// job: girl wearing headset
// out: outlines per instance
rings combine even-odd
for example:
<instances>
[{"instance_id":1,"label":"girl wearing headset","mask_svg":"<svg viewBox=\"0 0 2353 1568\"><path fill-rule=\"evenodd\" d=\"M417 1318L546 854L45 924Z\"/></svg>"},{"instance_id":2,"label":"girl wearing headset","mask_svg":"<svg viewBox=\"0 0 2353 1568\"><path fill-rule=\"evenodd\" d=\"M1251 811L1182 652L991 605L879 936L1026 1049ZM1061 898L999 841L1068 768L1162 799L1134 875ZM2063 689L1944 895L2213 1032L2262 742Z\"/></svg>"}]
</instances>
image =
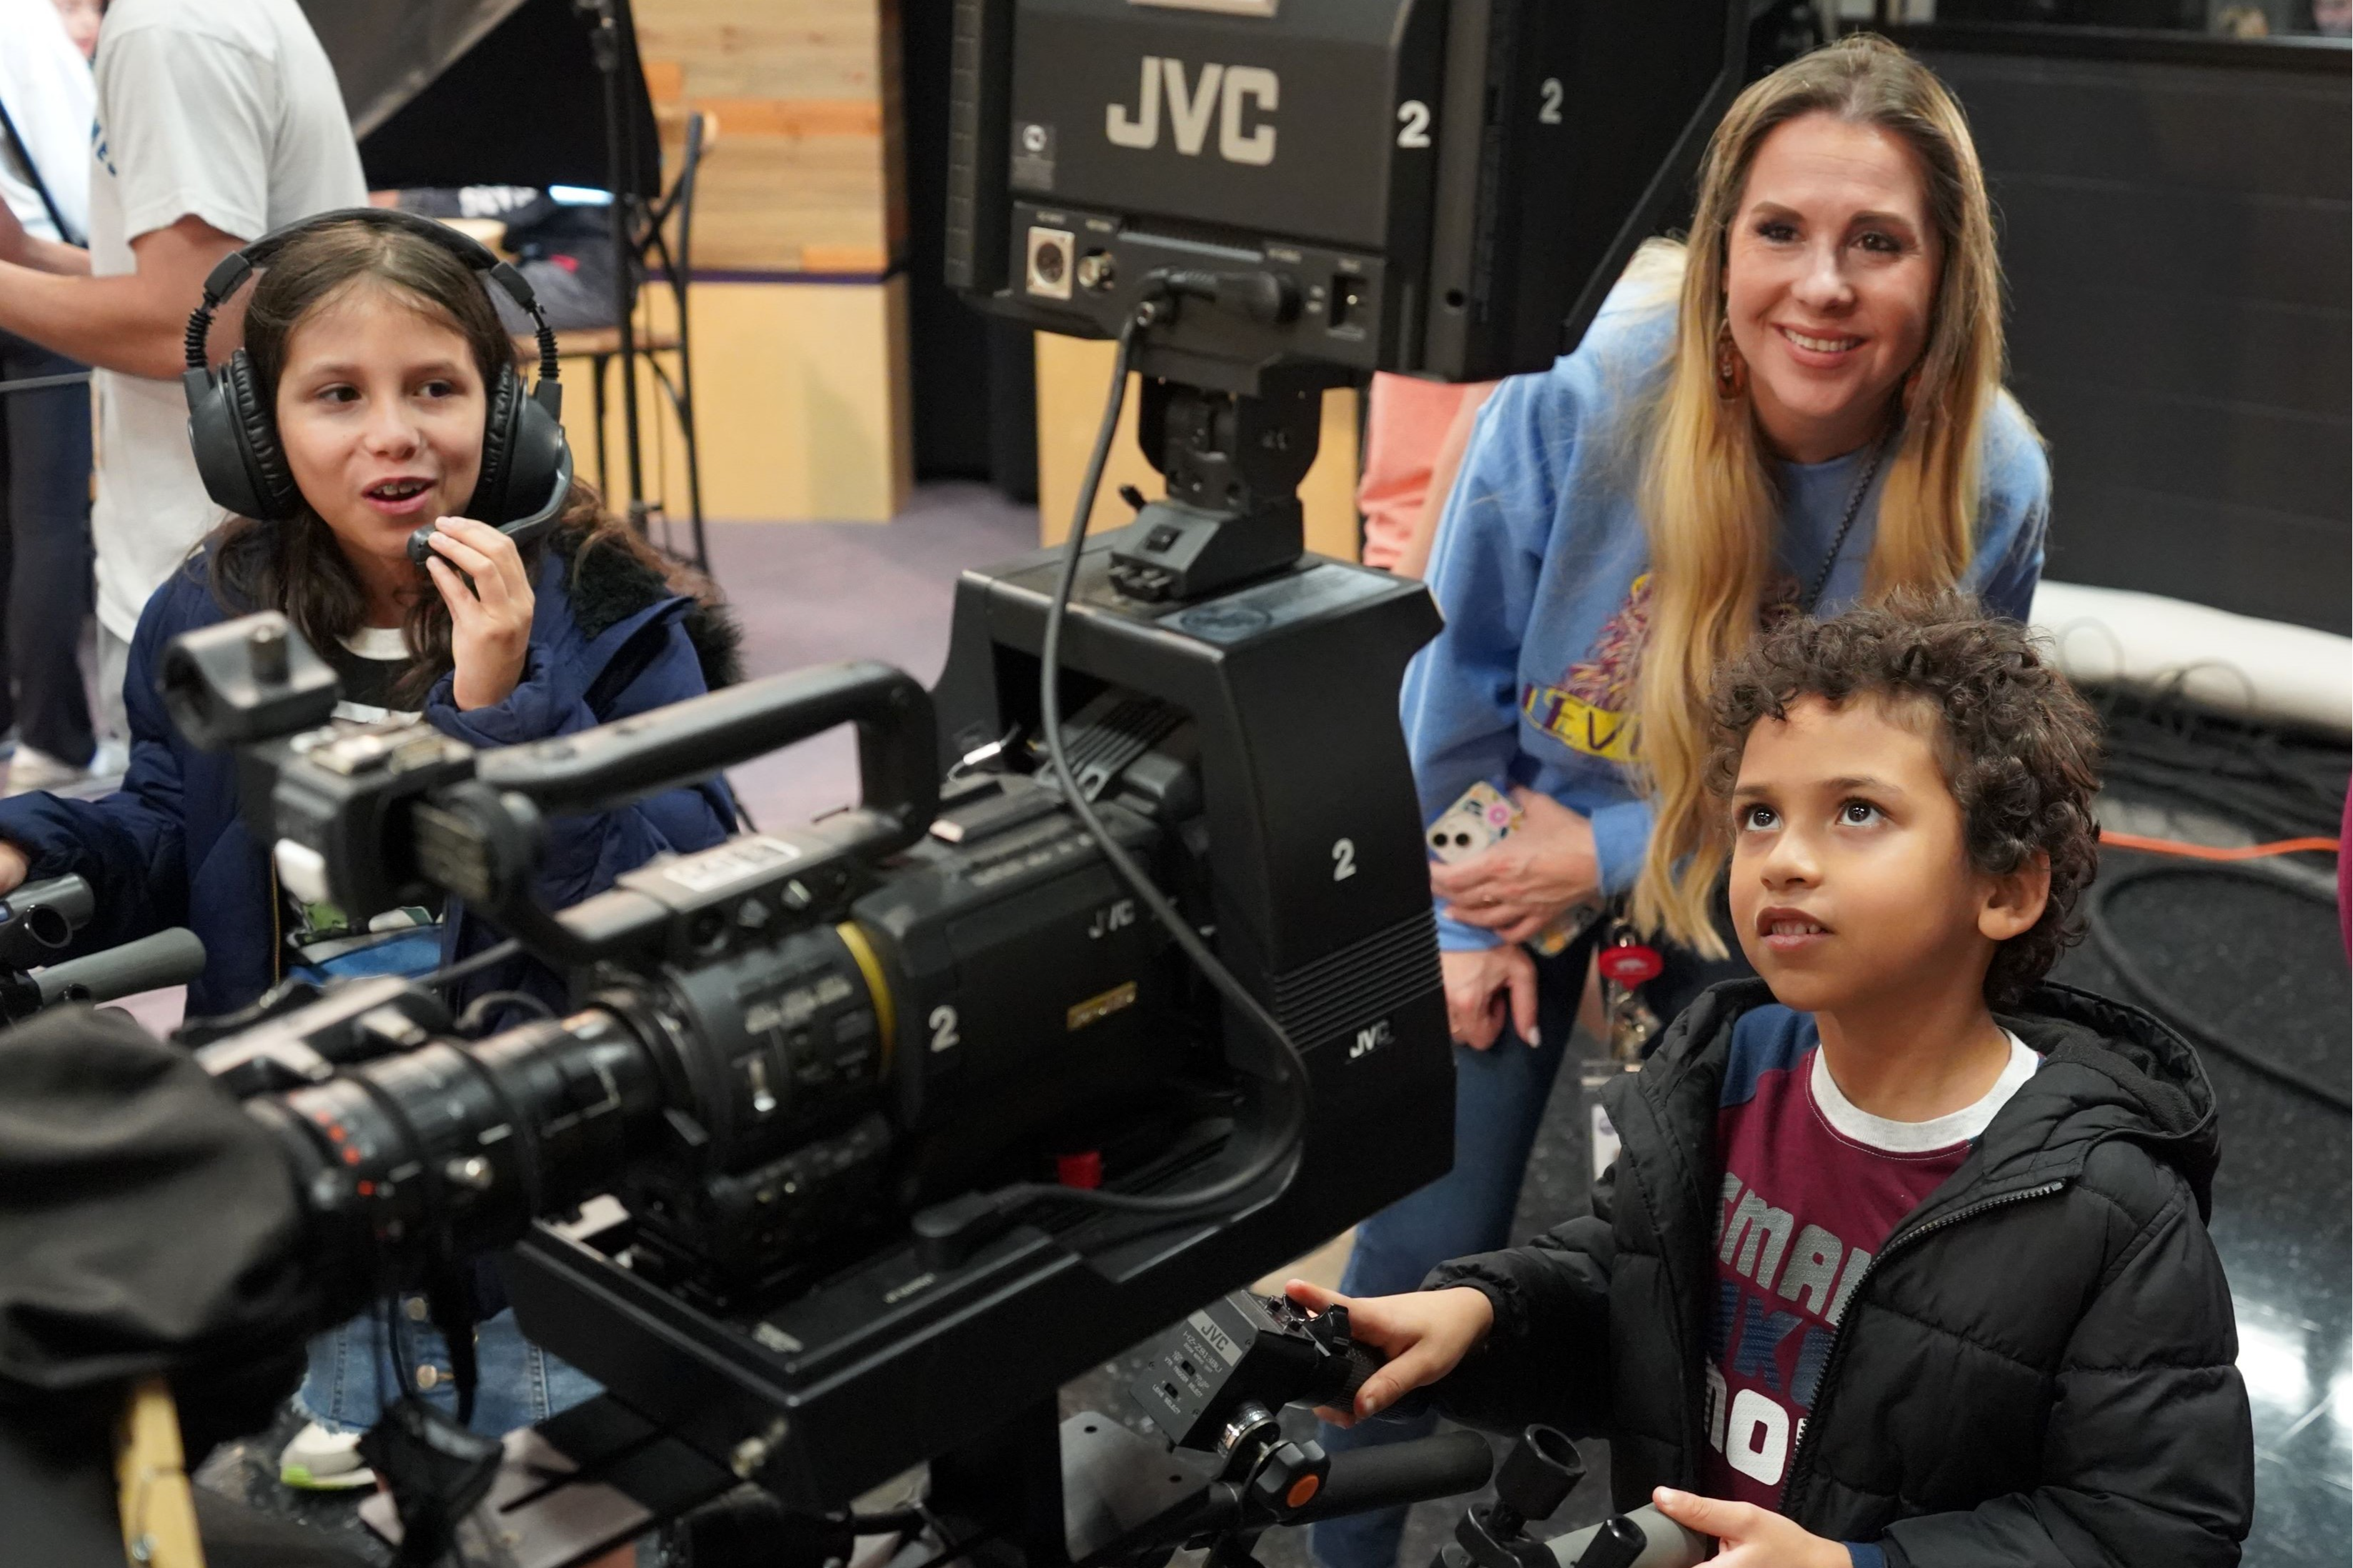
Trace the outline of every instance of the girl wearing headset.
<instances>
[{"instance_id":1,"label":"girl wearing headset","mask_svg":"<svg viewBox=\"0 0 2353 1568\"><path fill-rule=\"evenodd\" d=\"M1447 624L1408 670L1401 705L1426 821L1482 784L1513 794L1525 815L1511 837L1463 860L1430 868L1458 1082L1453 1172L1360 1226L1342 1289L1348 1296L1413 1290L1439 1261L1505 1246L1524 1171L1585 984L1590 936L1549 957L1523 947L1577 907L1629 898L1634 924L1672 943L1651 1001L1668 1017L1725 951L1714 911L1722 855L1709 853L1705 700L1715 668L1772 616L1831 612L1894 588L1972 590L1992 613L2025 619L2042 562L2051 476L2033 426L2004 388L2000 268L1984 178L1960 109L1925 67L1885 39L1857 35L1790 63L1744 90L1714 132L1687 245L1651 241L1573 352L1546 373L1504 381L1481 412L1433 547L1427 578ZM1397 1555L1401 1510L1315 1525L1312 1551L1322 1568L1385 1568ZM1413 1436L1411 1423L1324 1430L1327 1449Z\"/></svg>"},{"instance_id":2,"label":"girl wearing headset","mask_svg":"<svg viewBox=\"0 0 2353 1568\"><path fill-rule=\"evenodd\" d=\"M155 595L141 617L126 682L132 757L120 793L91 801L34 794L0 801L0 892L27 879L79 873L92 885L98 907L77 948L94 952L177 923L195 927L207 946L207 967L187 994L192 1016L241 1008L296 968L432 970L501 938L461 908L412 911L406 934L344 931L335 910L296 903L279 888L268 851L238 821L234 758L195 751L170 724L155 687L164 646L175 635L259 609L279 609L340 674L347 705L407 712L478 748L542 741L681 700L733 678L733 631L719 611L675 587L665 565L575 484L545 540L521 547L493 525L554 499L508 491L534 415L483 279L494 258L454 232L405 215L354 211L311 220L245 253L260 270L244 317L245 348L222 374L240 452L204 449L219 433L195 420L207 486L280 517L231 516ZM550 820L538 890L549 909L577 903L659 853L704 849L726 837L734 814L724 786L714 780L612 812ZM315 1341L301 1405L333 1426L364 1429L399 1379L385 1344L401 1344L410 1381L446 1402L451 1363L416 1302L390 1337L364 1320ZM502 1433L595 1392L588 1380L522 1342L488 1270L477 1270L478 1431ZM465 991L563 1002L559 980L521 959L472 976ZM407 553L411 534L436 524L422 572Z\"/></svg>"}]
</instances>

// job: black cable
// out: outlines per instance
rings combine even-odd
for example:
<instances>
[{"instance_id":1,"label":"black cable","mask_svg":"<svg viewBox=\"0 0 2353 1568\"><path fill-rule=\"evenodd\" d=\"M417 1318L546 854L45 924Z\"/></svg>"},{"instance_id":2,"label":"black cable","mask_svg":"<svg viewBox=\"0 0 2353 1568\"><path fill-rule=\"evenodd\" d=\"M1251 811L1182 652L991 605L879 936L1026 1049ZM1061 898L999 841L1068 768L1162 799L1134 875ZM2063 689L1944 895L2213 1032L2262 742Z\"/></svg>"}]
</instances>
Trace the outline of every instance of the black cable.
<instances>
[{"instance_id":1,"label":"black cable","mask_svg":"<svg viewBox=\"0 0 2353 1568\"><path fill-rule=\"evenodd\" d=\"M480 971L520 955L523 950L520 941L508 939L425 978L421 984L433 988L442 988Z\"/></svg>"},{"instance_id":2,"label":"black cable","mask_svg":"<svg viewBox=\"0 0 2353 1568\"><path fill-rule=\"evenodd\" d=\"M491 1007L500 1005L518 1005L534 1013L541 1018L552 1021L558 1017L556 1011L543 998L521 990L503 989L484 993L471 1001L457 1021L457 1026L460 1033L470 1034L481 1026Z\"/></svg>"},{"instance_id":3,"label":"black cable","mask_svg":"<svg viewBox=\"0 0 2353 1568\"><path fill-rule=\"evenodd\" d=\"M2132 868L2095 882L2085 906L2087 931L2094 947L2140 1005L2200 1047L2344 1114L2353 1114L2353 1097L2260 1048L2232 1037L2225 1030L2187 1009L2155 982L2129 953L2110 925L2110 908L2116 894L2127 888L2168 878L2221 878L2253 883L2334 909L2334 900L2320 891L2240 863L2153 864Z\"/></svg>"},{"instance_id":4,"label":"black cable","mask_svg":"<svg viewBox=\"0 0 2353 1568\"><path fill-rule=\"evenodd\" d=\"M2104 731L2104 780L2153 791L2252 826L2264 837L2334 836L2343 810L2347 775L2353 766L2342 746L2290 736L2269 725L2217 714L2182 695L2178 684L2184 672L2152 692L2114 686L2095 698Z\"/></svg>"},{"instance_id":5,"label":"black cable","mask_svg":"<svg viewBox=\"0 0 2353 1568\"><path fill-rule=\"evenodd\" d=\"M997 1537L1002 1531L999 1526L988 1524L973 1535L960 1542L949 1543L942 1532L943 1549L919 1564L916 1568L944 1568L944 1565L967 1554L976 1547Z\"/></svg>"},{"instance_id":6,"label":"black cable","mask_svg":"<svg viewBox=\"0 0 2353 1568\"><path fill-rule=\"evenodd\" d=\"M1087 529L1122 408L1139 335L1160 318L1163 307L1149 295L1122 326L1110 391L1065 544L1058 586L1047 616L1040 655L1041 732L1047 756L1068 805L1115 871L1219 994L1280 1052L1284 1069L1285 1115L1280 1135L1255 1160L1210 1184L1186 1192L1145 1194L1038 1184L1018 1184L990 1194L996 1207L1045 1198L1125 1212L1187 1215L1243 1194L1293 1156L1304 1133L1309 1080L1303 1058L1278 1020L1226 967L1104 826L1073 774L1064 742L1058 678L1062 634L1078 574Z\"/></svg>"},{"instance_id":7,"label":"black cable","mask_svg":"<svg viewBox=\"0 0 2353 1568\"><path fill-rule=\"evenodd\" d=\"M919 1534L925 1530L934 1528L934 1523L923 1510L914 1506L872 1513L851 1513L849 1523L854 1535ZM946 1532L941 1531L944 1541Z\"/></svg>"}]
</instances>

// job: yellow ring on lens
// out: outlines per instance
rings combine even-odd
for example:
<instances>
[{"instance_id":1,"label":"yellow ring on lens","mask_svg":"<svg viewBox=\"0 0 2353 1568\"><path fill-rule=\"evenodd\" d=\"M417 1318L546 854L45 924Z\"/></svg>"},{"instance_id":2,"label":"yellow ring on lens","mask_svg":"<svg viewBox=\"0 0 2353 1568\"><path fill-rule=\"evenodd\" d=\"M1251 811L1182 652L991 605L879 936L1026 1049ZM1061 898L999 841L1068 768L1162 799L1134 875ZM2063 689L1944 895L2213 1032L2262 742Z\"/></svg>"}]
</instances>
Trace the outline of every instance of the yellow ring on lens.
<instances>
[{"instance_id":1,"label":"yellow ring on lens","mask_svg":"<svg viewBox=\"0 0 2353 1568\"><path fill-rule=\"evenodd\" d=\"M835 929L866 980L881 1037L881 1049L878 1078L888 1078L894 1051L896 1028L895 1007L884 969L870 938L855 921L842 921Z\"/></svg>"}]
</instances>

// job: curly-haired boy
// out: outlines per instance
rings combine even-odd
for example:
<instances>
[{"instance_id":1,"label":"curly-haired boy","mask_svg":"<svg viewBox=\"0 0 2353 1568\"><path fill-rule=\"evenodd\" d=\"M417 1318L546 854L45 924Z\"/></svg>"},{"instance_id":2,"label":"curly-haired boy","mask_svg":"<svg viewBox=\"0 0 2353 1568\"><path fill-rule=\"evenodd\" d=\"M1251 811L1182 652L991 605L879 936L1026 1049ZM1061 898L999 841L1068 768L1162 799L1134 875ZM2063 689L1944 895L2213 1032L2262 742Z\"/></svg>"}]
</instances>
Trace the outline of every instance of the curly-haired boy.
<instances>
[{"instance_id":1,"label":"curly-haired boy","mask_svg":"<svg viewBox=\"0 0 2353 1568\"><path fill-rule=\"evenodd\" d=\"M1392 1358L1360 1393L1358 1417L1427 1383L1457 1417L1505 1429L1535 1419L1609 1438L1618 1505L1646 1501L1721 1542L1737 1568L1939 1568L1957 1565L2236 1563L2253 1505L2253 1442L2227 1286L2203 1224L2218 1149L2213 1096L2194 1054L2151 1017L2042 978L2073 935L2071 914L2095 868L2095 722L2021 628L1947 596L1780 626L1719 680L1713 786L1724 803L1735 925L1761 980L1718 985L1683 1014L1644 1070L1606 1091L1623 1152L1594 1194L1594 1211L1522 1247L1441 1265L1419 1294L1350 1301L1354 1328ZM1338 1298L1297 1283L1292 1293L1317 1308Z\"/></svg>"}]
</instances>

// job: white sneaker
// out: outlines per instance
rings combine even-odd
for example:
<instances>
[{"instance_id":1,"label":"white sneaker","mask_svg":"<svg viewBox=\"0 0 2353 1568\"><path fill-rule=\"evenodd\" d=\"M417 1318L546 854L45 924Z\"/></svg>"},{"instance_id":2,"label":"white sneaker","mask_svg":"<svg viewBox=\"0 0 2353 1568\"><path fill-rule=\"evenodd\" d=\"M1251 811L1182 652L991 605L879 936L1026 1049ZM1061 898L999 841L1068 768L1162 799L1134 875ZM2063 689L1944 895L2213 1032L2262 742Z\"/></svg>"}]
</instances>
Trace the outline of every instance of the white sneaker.
<instances>
[{"instance_id":1,"label":"white sneaker","mask_svg":"<svg viewBox=\"0 0 2353 1568\"><path fill-rule=\"evenodd\" d=\"M110 739L100 742L88 766L77 767L27 744L20 743L6 763L5 788L0 788L0 795L12 795L34 792L89 794L94 784L101 794L118 782L127 768L128 750L121 742Z\"/></svg>"},{"instance_id":2,"label":"white sneaker","mask_svg":"<svg viewBox=\"0 0 2353 1568\"><path fill-rule=\"evenodd\" d=\"M20 743L6 765L5 794L11 795L39 791L53 791L67 785L80 783L90 775L87 769L75 766L27 744Z\"/></svg>"},{"instance_id":3,"label":"white sneaker","mask_svg":"<svg viewBox=\"0 0 2353 1568\"><path fill-rule=\"evenodd\" d=\"M280 1483L293 1489L311 1490L342 1490L374 1485L374 1472L363 1463L357 1450L360 1434L333 1434L316 1422L307 1424L283 1448L279 1460Z\"/></svg>"}]
</instances>

